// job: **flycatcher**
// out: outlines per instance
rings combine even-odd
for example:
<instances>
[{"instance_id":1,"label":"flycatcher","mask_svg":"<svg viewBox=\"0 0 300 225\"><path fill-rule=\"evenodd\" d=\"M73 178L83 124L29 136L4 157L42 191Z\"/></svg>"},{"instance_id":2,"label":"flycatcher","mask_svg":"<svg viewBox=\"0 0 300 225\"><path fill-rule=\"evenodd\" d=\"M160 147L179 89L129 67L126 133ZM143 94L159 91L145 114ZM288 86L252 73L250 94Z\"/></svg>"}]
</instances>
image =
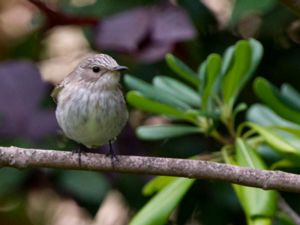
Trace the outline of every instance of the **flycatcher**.
<instances>
[{"instance_id":1,"label":"flycatcher","mask_svg":"<svg viewBox=\"0 0 300 225\"><path fill-rule=\"evenodd\" d=\"M119 65L113 58L108 55L102 54L96 54L85 59L59 84L55 88L52 93L52 97L57 101L56 116L59 125L67 137L89 148L94 148L110 143L110 153L113 158L114 155L111 146L111 142L121 131L125 125L128 119L128 113L125 101L119 84L120 76L120 72L127 69L127 67Z\"/></svg>"}]
</instances>

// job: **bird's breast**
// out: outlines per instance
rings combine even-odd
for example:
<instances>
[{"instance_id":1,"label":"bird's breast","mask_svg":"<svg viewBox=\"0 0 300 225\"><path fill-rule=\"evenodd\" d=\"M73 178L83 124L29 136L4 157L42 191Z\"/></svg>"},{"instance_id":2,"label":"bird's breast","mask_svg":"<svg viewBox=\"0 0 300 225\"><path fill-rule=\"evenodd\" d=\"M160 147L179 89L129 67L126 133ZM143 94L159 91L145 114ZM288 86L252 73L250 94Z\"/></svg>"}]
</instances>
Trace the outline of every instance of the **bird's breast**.
<instances>
[{"instance_id":1,"label":"bird's breast","mask_svg":"<svg viewBox=\"0 0 300 225\"><path fill-rule=\"evenodd\" d=\"M127 108L122 93L118 88L106 90L91 91L91 89L79 88L76 90L68 91L68 89L64 89L60 94L58 100L58 104L56 112L56 116L60 126L68 137L87 146L96 146L104 144L118 135L126 123L128 118Z\"/></svg>"}]
</instances>

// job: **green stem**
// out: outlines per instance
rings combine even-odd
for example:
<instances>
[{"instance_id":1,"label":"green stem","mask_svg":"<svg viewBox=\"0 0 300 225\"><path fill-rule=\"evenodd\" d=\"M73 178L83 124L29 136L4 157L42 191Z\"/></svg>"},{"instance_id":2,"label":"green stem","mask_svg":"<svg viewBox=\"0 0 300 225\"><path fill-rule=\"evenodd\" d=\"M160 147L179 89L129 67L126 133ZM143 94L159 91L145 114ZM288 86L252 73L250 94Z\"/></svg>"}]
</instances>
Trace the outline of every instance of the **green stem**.
<instances>
[{"instance_id":1,"label":"green stem","mask_svg":"<svg viewBox=\"0 0 300 225\"><path fill-rule=\"evenodd\" d=\"M225 145L230 144L230 140L229 140L221 135L217 130L214 130L210 133L211 137L212 137L221 143Z\"/></svg>"}]
</instances>

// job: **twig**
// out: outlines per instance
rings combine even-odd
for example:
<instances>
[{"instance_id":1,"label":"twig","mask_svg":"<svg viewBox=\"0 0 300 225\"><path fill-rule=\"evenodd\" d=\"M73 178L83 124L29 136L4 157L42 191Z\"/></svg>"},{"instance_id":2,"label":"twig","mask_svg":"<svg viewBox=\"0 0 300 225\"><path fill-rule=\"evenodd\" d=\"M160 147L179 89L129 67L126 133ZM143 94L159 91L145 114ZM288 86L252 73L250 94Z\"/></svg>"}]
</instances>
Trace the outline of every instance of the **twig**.
<instances>
[{"instance_id":1,"label":"twig","mask_svg":"<svg viewBox=\"0 0 300 225\"><path fill-rule=\"evenodd\" d=\"M91 17L84 17L77 15L70 15L60 11L56 10L53 5L48 4L44 1L38 0L28 0L37 7L46 17L46 22L43 28L44 30L45 31L55 26L62 25L91 25L93 26L97 24L100 20L99 18Z\"/></svg>"},{"instance_id":2,"label":"twig","mask_svg":"<svg viewBox=\"0 0 300 225\"><path fill-rule=\"evenodd\" d=\"M285 213L291 218L295 225L300 225L300 218L299 216L288 204L280 195L278 201L278 206L281 211Z\"/></svg>"},{"instance_id":3,"label":"twig","mask_svg":"<svg viewBox=\"0 0 300 225\"><path fill-rule=\"evenodd\" d=\"M300 193L300 175L278 171L270 171L236 166L219 163L200 160L177 159L153 157L125 156L118 156L119 161L113 166L110 157L100 154L89 153L81 155L81 167L78 163L78 155L70 152L50 150L32 149L27 149L15 147L0 147L0 167L31 168L37 168L42 167L64 169L89 170L141 174L157 175L186 177L191 178L216 180L223 181L265 189L274 189L283 191L296 192Z\"/></svg>"},{"instance_id":4,"label":"twig","mask_svg":"<svg viewBox=\"0 0 300 225\"><path fill-rule=\"evenodd\" d=\"M280 2L286 6L296 14L299 16L300 16L300 0L280 0Z\"/></svg>"}]
</instances>

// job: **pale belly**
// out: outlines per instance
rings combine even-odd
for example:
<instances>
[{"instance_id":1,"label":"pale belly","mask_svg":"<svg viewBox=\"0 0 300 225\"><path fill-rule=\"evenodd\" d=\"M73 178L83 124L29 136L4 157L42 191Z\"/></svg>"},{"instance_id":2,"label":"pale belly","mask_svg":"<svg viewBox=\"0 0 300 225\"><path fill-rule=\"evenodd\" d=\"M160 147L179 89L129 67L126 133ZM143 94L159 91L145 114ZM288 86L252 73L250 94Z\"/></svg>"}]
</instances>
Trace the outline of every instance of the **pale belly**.
<instances>
[{"instance_id":1,"label":"pale belly","mask_svg":"<svg viewBox=\"0 0 300 225\"><path fill-rule=\"evenodd\" d=\"M128 119L127 107L120 90L113 91L108 91L102 92L99 98L95 93L91 93L88 95L82 95L80 91L75 94L68 96L59 95L58 104L56 112L56 117L60 126L67 137L90 148L93 147L97 147L106 144L117 136L121 131L125 125ZM68 101L64 101L63 97L68 98Z\"/></svg>"}]
</instances>

